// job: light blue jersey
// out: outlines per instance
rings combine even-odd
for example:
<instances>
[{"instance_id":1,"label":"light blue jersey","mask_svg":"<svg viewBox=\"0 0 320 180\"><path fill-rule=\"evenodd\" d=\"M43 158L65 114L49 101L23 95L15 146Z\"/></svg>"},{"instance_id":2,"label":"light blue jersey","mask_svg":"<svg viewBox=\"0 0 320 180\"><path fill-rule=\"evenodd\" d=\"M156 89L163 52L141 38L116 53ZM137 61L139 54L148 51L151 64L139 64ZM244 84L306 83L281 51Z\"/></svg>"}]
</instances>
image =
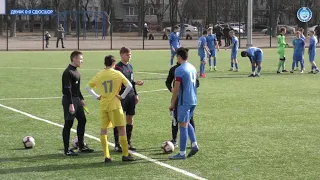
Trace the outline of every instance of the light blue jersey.
<instances>
[{"instance_id":1,"label":"light blue jersey","mask_svg":"<svg viewBox=\"0 0 320 180\"><path fill-rule=\"evenodd\" d=\"M304 42L306 38L305 37L302 33L301 36L301 38Z\"/></svg>"},{"instance_id":2,"label":"light blue jersey","mask_svg":"<svg viewBox=\"0 0 320 180\"><path fill-rule=\"evenodd\" d=\"M310 38L310 42L308 50L309 60L311 62L315 60L316 52L316 46L318 42L317 43L317 38L315 36L311 36Z\"/></svg>"},{"instance_id":3,"label":"light blue jersey","mask_svg":"<svg viewBox=\"0 0 320 180\"><path fill-rule=\"evenodd\" d=\"M210 51L211 50L215 50L216 48L216 44L215 44L217 40L216 35L215 34L211 34L211 35L206 36L207 45Z\"/></svg>"},{"instance_id":4,"label":"light blue jersey","mask_svg":"<svg viewBox=\"0 0 320 180\"><path fill-rule=\"evenodd\" d=\"M231 59L237 59L237 55L239 47L239 41L237 37L235 36L233 37L232 38L232 44L233 46L231 52Z\"/></svg>"},{"instance_id":5,"label":"light blue jersey","mask_svg":"<svg viewBox=\"0 0 320 180\"><path fill-rule=\"evenodd\" d=\"M310 39L309 50L309 54L315 54L316 52L316 50L317 40L315 36L311 36Z\"/></svg>"},{"instance_id":6,"label":"light blue jersey","mask_svg":"<svg viewBox=\"0 0 320 180\"><path fill-rule=\"evenodd\" d=\"M196 86L197 72L194 66L188 62L186 62L182 64L175 70L175 81L180 82L180 86L178 98L178 105L183 106L197 105L197 88Z\"/></svg>"},{"instance_id":7,"label":"light blue jersey","mask_svg":"<svg viewBox=\"0 0 320 180\"><path fill-rule=\"evenodd\" d=\"M294 55L292 56L297 57L302 57L304 53L305 43L303 39L302 38L298 38L293 40L294 50Z\"/></svg>"},{"instance_id":8,"label":"light blue jersey","mask_svg":"<svg viewBox=\"0 0 320 180\"><path fill-rule=\"evenodd\" d=\"M263 58L263 53L262 49L255 47L249 47L246 51L250 60L255 62L262 62Z\"/></svg>"},{"instance_id":9,"label":"light blue jersey","mask_svg":"<svg viewBox=\"0 0 320 180\"><path fill-rule=\"evenodd\" d=\"M237 37L235 35L232 39L232 43L233 47L232 49L232 53L237 53L239 48L239 41Z\"/></svg>"},{"instance_id":10,"label":"light blue jersey","mask_svg":"<svg viewBox=\"0 0 320 180\"><path fill-rule=\"evenodd\" d=\"M172 47L176 49L180 48L180 39L178 33L174 32L173 31L170 35L169 44L170 42L170 48L172 48Z\"/></svg>"},{"instance_id":11,"label":"light blue jersey","mask_svg":"<svg viewBox=\"0 0 320 180\"><path fill-rule=\"evenodd\" d=\"M206 56L206 52L205 47L207 44L206 38L205 36L201 36L198 41L198 54L200 57L204 57Z\"/></svg>"}]
</instances>

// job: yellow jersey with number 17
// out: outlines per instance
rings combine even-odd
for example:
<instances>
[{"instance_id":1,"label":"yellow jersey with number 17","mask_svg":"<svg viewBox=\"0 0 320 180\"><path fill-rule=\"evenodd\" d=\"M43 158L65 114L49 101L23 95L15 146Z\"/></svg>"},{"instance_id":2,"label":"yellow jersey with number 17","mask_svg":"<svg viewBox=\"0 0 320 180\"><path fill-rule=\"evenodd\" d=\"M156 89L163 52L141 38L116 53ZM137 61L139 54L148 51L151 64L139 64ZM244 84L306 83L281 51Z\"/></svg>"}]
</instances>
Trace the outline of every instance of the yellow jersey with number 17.
<instances>
[{"instance_id":1,"label":"yellow jersey with number 17","mask_svg":"<svg viewBox=\"0 0 320 180\"><path fill-rule=\"evenodd\" d=\"M96 92L101 95L100 104L100 110L108 112L117 109L122 109L121 103L119 99L115 96L118 95L121 88L122 84L127 85L128 81L126 77L119 71L115 70L112 68L109 69L105 69L99 72L94 76L92 80L89 81L89 85L91 88L95 88Z\"/></svg>"}]
</instances>

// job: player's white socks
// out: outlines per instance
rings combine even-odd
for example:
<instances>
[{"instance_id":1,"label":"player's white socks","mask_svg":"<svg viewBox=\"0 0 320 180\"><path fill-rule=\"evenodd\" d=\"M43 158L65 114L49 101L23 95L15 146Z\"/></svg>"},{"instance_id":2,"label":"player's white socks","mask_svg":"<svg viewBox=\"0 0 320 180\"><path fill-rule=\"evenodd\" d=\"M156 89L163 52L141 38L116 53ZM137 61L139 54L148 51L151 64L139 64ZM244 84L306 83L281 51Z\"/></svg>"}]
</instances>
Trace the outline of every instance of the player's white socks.
<instances>
[{"instance_id":1,"label":"player's white socks","mask_svg":"<svg viewBox=\"0 0 320 180\"><path fill-rule=\"evenodd\" d=\"M197 145L198 147L197 142L193 142L191 146L193 147L197 147Z\"/></svg>"},{"instance_id":2,"label":"player's white socks","mask_svg":"<svg viewBox=\"0 0 320 180\"><path fill-rule=\"evenodd\" d=\"M180 151L180 155L182 156L186 155L186 151Z\"/></svg>"}]
</instances>

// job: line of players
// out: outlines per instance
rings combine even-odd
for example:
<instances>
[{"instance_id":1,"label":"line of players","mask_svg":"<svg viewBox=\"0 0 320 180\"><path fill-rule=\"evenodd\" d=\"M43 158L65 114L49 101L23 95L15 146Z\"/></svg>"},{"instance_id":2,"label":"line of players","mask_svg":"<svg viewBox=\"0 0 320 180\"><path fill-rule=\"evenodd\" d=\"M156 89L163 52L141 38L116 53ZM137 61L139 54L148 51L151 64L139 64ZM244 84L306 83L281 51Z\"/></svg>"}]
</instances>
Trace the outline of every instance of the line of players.
<instances>
[{"instance_id":1,"label":"line of players","mask_svg":"<svg viewBox=\"0 0 320 180\"><path fill-rule=\"evenodd\" d=\"M299 62L301 66L300 73L304 73L305 69L304 58L305 50L306 38L303 34L304 30L300 29L296 32L296 36L293 41L293 47L294 49L292 67L290 73L294 73L295 70L298 70L299 64ZM286 41L285 39L286 29L281 27L281 31L277 38L278 48L278 53L280 58L278 66L277 73L289 72L285 69L285 64L286 58L285 53L285 49L289 47L289 45ZM314 31L310 31L310 35L309 46L308 51L309 61L311 65L311 71L308 73L319 73L319 70L315 62L316 52L317 39Z\"/></svg>"},{"instance_id":2,"label":"line of players","mask_svg":"<svg viewBox=\"0 0 320 180\"><path fill-rule=\"evenodd\" d=\"M207 62L205 57L208 57L209 65L209 70L212 71L212 70L216 71L217 58L216 54L220 49L217 39L216 35L212 31L212 27L207 30L203 31L202 35L198 41L198 55L200 58L200 78L206 78L205 67ZM306 39L303 34L303 28L296 32L296 36L293 41L294 52L293 56L292 69L290 72L293 73L296 66L298 68L299 61L301 65L301 73L305 72L304 71L304 59L305 41ZM263 56L263 52L261 48L254 47L250 47L240 53L242 57L248 57L251 63L252 72L248 77L259 77L262 67ZM288 72L285 68L285 48L289 47L285 40L286 29L282 27L280 35L277 37L278 47L278 53L280 57L277 73ZM231 49L231 66L230 71L239 72L239 66L237 57L239 46L239 42L238 37L236 37L234 31L230 31L230 35L232 38L232 44L224 49ZM311 64L311 69L310 73L318 73L319 71L315 63L316 49L317 40L315 36L315 32L311 30L310 35L310 42L308 50L309 60ZM176 49L180 48L180 41L178 32L179 30L177 26L176 26L170 36L169 42L171 51L171 68L173 65L173 60L176 53ZM282 66L282 72L280 70Z\"/></svg>"}]
</instances>

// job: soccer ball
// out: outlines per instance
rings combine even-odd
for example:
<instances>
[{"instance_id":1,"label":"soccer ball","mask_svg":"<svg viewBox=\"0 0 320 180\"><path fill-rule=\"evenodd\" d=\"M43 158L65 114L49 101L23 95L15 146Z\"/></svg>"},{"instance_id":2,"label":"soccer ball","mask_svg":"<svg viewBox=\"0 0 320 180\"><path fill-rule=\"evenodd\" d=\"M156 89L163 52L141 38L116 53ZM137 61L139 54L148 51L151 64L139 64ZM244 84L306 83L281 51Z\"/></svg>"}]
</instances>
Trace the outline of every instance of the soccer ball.
<instances>
[{"instance_id":1,"label":"soccer ball","mask_svg":"<svg viewBox=\"0 0 320 180\"><path fill-rule=\"evenodd\" d=\"M25 136L23 139L23 143L25 148L28 149L33 148L35 145L35 141L33 137L29 136Z\"/></svg>"},{"instance_id":2,"label":"soccer ball","mask_svg":"<svg viewBox=\"0 0 320 180\"><path fill-rule=\"evenodd\" d=\"M165 141L164 143L163 141L161 148L163 153L168 154L172 153L174 150L174 144L170 141Z\"/></svg>"},{"instance_id":3,"label":"soccer ball","mask_svg":"<svg viewBox=\"0 0 320 180\"><path fill-rule=\"evenodd\" d=\"M78 141L78 137L77 136L72 140L72 144L73 148L78 149L79 145ZM84 142L84 145L86 145L86 142Z\"/></svg>"}]
</instances>

